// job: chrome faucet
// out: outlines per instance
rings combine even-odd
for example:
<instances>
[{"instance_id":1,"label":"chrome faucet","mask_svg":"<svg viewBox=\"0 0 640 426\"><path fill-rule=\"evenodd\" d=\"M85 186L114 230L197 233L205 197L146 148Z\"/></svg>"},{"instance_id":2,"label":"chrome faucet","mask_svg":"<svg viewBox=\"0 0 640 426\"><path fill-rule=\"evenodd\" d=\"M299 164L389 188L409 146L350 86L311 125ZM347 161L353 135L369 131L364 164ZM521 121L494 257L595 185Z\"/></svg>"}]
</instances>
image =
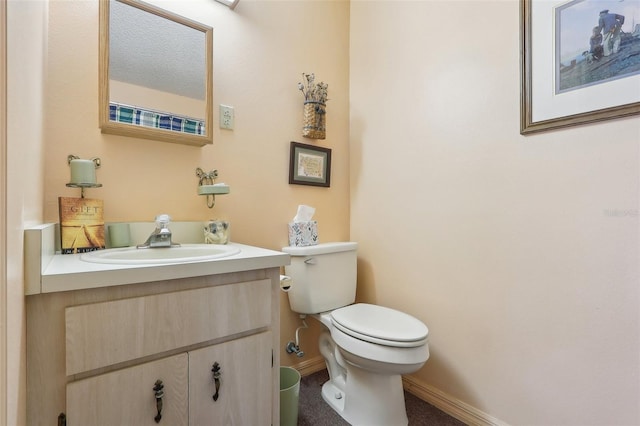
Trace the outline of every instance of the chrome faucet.
<instances>
[{"instance_id":1,"label":"chrome faucet","mask_svg":"<svg viewBox=\"0 0 640 426\"><path fill-rule=\"evenodd\" d=\"M137 248L164 248L180 246L180 244L174 243L172 241L172 233L168 227L171 217L166 214L162 214L155 217L156 227L144 244L137 245Z\"/></svg>"}]
</instances>

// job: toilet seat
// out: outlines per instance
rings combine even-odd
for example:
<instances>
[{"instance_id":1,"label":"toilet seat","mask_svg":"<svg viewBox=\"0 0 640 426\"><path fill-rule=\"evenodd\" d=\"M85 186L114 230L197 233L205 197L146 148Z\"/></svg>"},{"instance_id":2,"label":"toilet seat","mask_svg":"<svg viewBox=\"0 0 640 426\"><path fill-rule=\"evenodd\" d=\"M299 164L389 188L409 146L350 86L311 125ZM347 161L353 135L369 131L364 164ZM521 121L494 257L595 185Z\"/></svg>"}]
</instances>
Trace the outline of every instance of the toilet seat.
<instances>
[{"instance_id":1,"label":"toilet seat","mask_svg":"<svg viewBox=\"0 0 640 426\"><path fill-rule=\"evenodd\" d=\"M332 325L349 336L368 342L385 346L411 348L424 345L428 338L428 328L419 320L405 313L393 309L375 305L361 303L338 308L331 312Z\"/></svg>"}]
</instances>

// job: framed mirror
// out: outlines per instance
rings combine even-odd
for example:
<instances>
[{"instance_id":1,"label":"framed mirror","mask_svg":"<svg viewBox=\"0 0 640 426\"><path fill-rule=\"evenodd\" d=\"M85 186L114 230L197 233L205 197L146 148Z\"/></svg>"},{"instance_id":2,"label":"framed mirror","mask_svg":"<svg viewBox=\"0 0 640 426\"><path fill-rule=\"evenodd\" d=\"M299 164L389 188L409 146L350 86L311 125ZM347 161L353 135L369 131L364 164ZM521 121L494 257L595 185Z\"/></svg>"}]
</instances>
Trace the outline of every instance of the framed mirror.
<instances>
[{"instance_id":1,"label":"framed mirror","mask_svg":"<svg viewBox=\"0 0 640 426\"><path fill-rule=\"evenodd\" d=\"M101 132L106 133L197 146L202 146L213 143L212 132L213 128L212 63L213 29L207 26L138 0L100 0L99 77L99 117Z\"/></svg>"}]
</instances>

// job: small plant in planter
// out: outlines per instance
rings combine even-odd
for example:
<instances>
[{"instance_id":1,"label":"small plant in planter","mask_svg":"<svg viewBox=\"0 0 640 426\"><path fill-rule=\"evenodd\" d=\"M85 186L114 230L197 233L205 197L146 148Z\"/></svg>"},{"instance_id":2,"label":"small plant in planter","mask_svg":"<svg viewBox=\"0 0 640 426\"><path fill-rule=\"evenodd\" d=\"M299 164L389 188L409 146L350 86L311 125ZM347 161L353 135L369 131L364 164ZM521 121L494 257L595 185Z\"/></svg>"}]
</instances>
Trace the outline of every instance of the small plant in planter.
<instances>
[{"instance_id":1,"label":"small plant in planter","mask_svg":"<svg viewBox=\"0 0 640 426\"><path fill-rule=\"evenodd\" d=\"M313 73L309 74L302 73L303 81L298 83L298 87L304 96L304 112L303 135L305 137L316 139L325 139L326 135L326 104L328 92L328 84L323 82L315 83L315 76Z\"/></svg>"}]
</instances>

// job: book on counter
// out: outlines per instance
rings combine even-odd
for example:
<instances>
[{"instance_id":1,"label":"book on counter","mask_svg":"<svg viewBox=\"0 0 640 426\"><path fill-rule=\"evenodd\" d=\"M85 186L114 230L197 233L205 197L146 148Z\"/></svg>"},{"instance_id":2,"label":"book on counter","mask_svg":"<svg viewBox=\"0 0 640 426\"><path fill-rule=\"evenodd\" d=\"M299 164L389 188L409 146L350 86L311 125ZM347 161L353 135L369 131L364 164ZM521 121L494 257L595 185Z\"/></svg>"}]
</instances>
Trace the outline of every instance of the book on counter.
<instances>
[{"instance_id":1,"label":"book on counter","mask_svg":"<svg viewBox=\"0 0 640 426\"><path fill-rule=\"evenodd\" d=\"M105 248L105 240L103 200L99 199L78 198L66 197L59 197L60 234L61 242L61 250L62 254L83 253L103 249Z\"/></svg>"}]
</instances>

